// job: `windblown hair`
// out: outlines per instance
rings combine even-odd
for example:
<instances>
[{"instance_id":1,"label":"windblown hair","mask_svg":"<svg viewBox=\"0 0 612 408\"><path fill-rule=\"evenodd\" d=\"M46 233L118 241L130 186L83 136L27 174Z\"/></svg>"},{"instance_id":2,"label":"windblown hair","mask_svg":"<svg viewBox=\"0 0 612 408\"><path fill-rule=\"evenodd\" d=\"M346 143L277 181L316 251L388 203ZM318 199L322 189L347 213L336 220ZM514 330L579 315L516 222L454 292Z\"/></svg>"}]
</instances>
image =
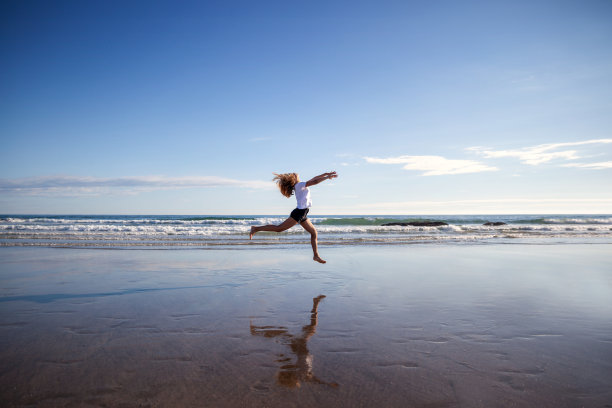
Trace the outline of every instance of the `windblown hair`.
<instances>
[{"instance_id":1,"label":"windblown hair","mask_svg":"<svg viewBox=\"0 0 612 408\"><path fill-rule=\"evenodd\" d=\"M297 173L286 173L282 174L272 173L276 176L272 179L277 183L281 193L288 198L292 196L294 189L295 184L297 184L299 180Z\"/></svg>"}]
</instances>

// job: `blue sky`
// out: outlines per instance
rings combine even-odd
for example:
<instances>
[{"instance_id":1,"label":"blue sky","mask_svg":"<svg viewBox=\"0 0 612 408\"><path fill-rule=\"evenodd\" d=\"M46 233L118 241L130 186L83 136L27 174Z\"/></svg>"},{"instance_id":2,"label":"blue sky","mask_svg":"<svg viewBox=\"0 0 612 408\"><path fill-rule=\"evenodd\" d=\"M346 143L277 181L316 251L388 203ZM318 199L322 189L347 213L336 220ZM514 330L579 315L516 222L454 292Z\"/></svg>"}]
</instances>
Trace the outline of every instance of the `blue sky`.
<instances>
[{"instance_id":1,"label":"blue sky","mask_svg":"<svg viewBox=\"0 0 612 408\"><path fill-rule=\"evenodd\" d=\"M272 172L299 172L303 179L335 169L340 178L313 188L313 214L590 213L612 213L612 2L605 1L450 1L422 2L400 1L221 2L5 1L0 7L0 134L3 157L0 163L0 213L191 214L287 214L296 204L273 189Z\"/></svg>"}]
</instances>

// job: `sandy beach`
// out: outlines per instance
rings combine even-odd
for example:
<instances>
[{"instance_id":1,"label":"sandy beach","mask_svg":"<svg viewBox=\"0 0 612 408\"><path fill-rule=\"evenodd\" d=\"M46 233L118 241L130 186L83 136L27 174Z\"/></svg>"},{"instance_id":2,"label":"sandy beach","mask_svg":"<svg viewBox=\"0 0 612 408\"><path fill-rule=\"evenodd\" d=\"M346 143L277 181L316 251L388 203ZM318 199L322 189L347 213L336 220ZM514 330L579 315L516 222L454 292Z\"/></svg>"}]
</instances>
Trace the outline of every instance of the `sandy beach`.
<instances>
[{"instance_id":1,"label":"sandy beach","mask_svg":"<svg viewBox=\"0 0 612 408\"><path fill-rule=\"evenodd\" d=\"M327 265L312 263L308 248L223 250L125 250L30 248L0 248L0 406L111 406L189 406L232 407L236 406L449 407L603 407L612 405L612 282L610 245L412 245L388 247L323 247Z\"/></svg>"},{"instance_id":2,"label":"sandy beach","mask_svg":"<svg viewBox=\"0 0 612 408\"><path fill-rule=\"evenodd\" d=\"M0 408L185 408L612 408L612 0L578 1L229 1L11 1L0 3L0 139Z\"/></svg>"}]
</instances>

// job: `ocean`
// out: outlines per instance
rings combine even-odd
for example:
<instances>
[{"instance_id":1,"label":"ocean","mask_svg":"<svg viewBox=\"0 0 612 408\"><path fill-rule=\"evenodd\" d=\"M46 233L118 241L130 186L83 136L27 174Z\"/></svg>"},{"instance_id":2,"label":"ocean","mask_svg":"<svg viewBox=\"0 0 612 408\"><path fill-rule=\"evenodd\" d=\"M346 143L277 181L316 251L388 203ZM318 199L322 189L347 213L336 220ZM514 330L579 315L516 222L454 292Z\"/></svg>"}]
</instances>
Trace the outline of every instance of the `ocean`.
<instances>
[{"instance_id":1,"label":"ocean","mask_svg":"<svg viewBox=\"0 0 612 408\"><path fill-rule=\"evenodd\" d=\"M285 220L286 216L255 215L248 216L124 215L0 215L0 246L32 246L88 248L163 248L167 249L196 248L244 248L256 246L267 246L278 247L309 243L309 236L299 225L281 233L263 232L256 234L252 241L247 238L251 225L278 224ZM318 230L320 245L350 246L359 245L427 244L445 243L452 244L495 244L612 243L612 215L552 215L540 214L536 215L439 215L435 216L403 215L390 216L370 215L313 215L309 217ZM399 223L408 225L384 225Z\"/></svg>"}]
</instances>

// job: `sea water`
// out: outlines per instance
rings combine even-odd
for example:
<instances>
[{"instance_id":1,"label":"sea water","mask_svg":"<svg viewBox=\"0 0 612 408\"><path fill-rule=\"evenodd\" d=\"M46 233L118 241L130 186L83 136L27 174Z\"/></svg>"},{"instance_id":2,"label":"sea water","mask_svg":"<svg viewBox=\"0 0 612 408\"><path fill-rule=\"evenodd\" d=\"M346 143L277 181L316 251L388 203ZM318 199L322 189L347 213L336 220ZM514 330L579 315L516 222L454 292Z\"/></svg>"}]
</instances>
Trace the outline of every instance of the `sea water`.
<instances>
[{"instance_id":1,"label":"sea water","mask_svg":"<svg viewBox=\"0 0 612 408\"><path fill-rule=\"evenodd\" d=\"M97 247L129 248L134 247L193 248L236 248L258 246L271 246L275 247L309 243L310 238L307 232L298 225L282 233L265 232L257 233L251 241L248 236L251 225L280 224L287 216L254 215L250 216L118 215L1 215L0 220L0 246ZM436 216L402 215L391 216L369 215L313 215L309 217L318 230L319 244L324 245L374 245L447 243L451 244L472 243L483 244L498 243L612 243L612 215L540 215L440 215ZM397 225L393 226L383 225L391 223L420 223L425 222L441 222L445 225L429 226ZM484 225L487 223L504 223L500 225Z\"/></svg>"}]
</instances>

